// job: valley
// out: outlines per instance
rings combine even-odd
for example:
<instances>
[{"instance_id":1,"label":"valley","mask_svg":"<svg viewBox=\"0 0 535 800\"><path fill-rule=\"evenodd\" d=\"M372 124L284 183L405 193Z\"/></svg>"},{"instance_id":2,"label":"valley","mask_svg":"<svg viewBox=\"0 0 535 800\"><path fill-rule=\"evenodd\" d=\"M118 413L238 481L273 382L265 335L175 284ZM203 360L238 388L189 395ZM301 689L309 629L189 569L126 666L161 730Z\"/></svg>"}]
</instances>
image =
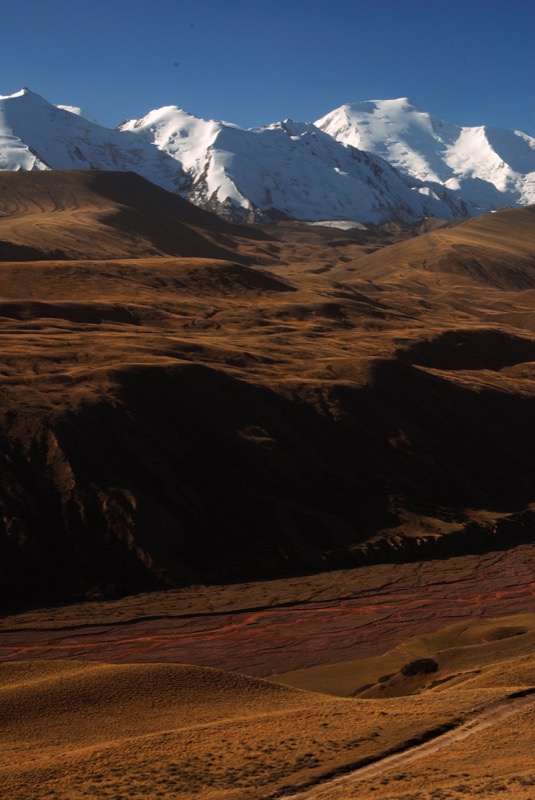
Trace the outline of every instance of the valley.
<instances>
[{"instance_id":1,"label":"valley","mask_svg":"<svg viewBox=\"0 0 535 800\"><path fill-rule=\"evenodd\" d=\"M440 796L530 797L535 781L530 754L533 750L535 604L531 545L498 555L395 567L371 567L334 574L240 586L203 587L32 611L3 618L0 633L0 709L2 714L0 786L10 797L81 798L296 798L407 797L430 800ZM225 665L226 670L198 665L212 661ZM302 669L276 674L292 664L306 665ZM268 680L248 676L270 672ZM509 564L514 570L504 579Z\"/></svg>"},{"instance_id":2,"label":"valley","mask_svg":"<svg viewBox=\"0 0 535 800\"><path fill-rule=\"evenodd\" d=\"M0 391L0 518L0 719L0 793L11 800L205 798L209 800L265 800L278 797L436 800L441 797L532 798L535 787L532 691L535 687L535 497L532 456L535 444L535 207L525 206L466 220L435 220L344 230L287 220L261 225L231 224L131 173L47 170L0 173Z\"/></svg>"}]
</instances>

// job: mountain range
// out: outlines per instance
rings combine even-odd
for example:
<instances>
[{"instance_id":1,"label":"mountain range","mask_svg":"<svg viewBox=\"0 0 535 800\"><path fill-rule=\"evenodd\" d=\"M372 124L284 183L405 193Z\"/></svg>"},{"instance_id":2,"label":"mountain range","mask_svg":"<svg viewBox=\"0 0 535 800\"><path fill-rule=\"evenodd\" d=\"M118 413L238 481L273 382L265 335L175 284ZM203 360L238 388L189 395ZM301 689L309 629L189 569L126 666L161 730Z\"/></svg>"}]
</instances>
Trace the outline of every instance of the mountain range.
<instances>
[{"instance_id":1,"label":"mountain range","mask_svg":"<svg viewBox=\"0 0 535 800\"><path fill-rule=\"evenodd\" d=\"M157 109L136 120L129 120L112 129L99 125L89 114L73 106L55 106L27 88L0 99L0 170L92 169L134 171L159 186L231 221L263 222L284 219L368 226L392 220L408 224L430 216L453 219L535 202L535 139L526 133L487 127L463 127L442 121L405 99L369 101L344 105L313 123L288 120L246 130L230 123L200 119L173 105Z\"/></svg>"},{"instance_id":2,"label":"mountain range","mask_svg":"<svg viewBox=\"0 0 535 800\"><path fill-rule=\"evenodd\" d=\"M8 800L70 800L89 797L122 800L317 798L375 800L488 797L533 798L535 737L535 479L535 206L533 202L533 139L523 133L443 124L404 99L346 105L315 123L283 122L252 130L198 119L172 106L107 130L78 107L56 106L26 90L0 100L0 589L0 784Z\"/></svg>"}]
</instances>

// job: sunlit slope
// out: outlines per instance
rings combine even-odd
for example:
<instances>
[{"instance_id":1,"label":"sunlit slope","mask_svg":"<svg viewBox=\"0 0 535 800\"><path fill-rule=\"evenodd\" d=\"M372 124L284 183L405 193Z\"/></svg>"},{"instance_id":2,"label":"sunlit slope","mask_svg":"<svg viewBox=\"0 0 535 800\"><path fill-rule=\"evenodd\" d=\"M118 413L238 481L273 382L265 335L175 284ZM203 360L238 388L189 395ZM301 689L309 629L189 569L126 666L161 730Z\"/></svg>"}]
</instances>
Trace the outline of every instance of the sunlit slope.
<instances>
[{"instance_id":1,"label":"sunlit slope","mask_svg":"<svg viewBox=\"0 0 535 800\"><path fill-rule=\"evenodd\" d=\"M509 205L534 203L535 141L532 136L521 131L510 131L488 126L462 127L440 119L420 108L406 97L395 99L365 101L345 104L317 121L316 125L339 141L383 157L405 175L437 183L459 193L467 202L487 211Z\"/></svg>"},{"instance_id":2,"label":"sunlit slope","mask_svg":"<svg viewBox=\"0 0 535 800\"><path fill-rule=\"evenodd\" d=\"M422 235L363 257L355 262L353 275L375 281L399 279L430 281L422 273L440 273L441 286L448 288L463 279L488 287L511 291L535 288L535 205L523 209L505 210L473 220L468 220L455 226ZM439 276L435 275L433 283L436 287Z\"/></svg>"},{"instance_id":3,"label":"sunlit slope","mask_svg":"<svg viewBox=\"0 0 535 800\"><path fill-rule=\"evenodd\" d=\"M501 665L503 681L455 687L408 696L383 699L334 698L218 671L180 665L116 665L51 662L0 665L0 709L2 714L0 786L4 795L16 800L24 798L63 800L111 796L116 800L150 800L174 796L259 800L271 793L283 794L328 780L332 776L434 736L492 703L506 703L509 695L526 687L526 679L516 685L518 666L514 660ZM512 733L496 719L493 733L508 745ZM529 774L529 764L517 765L517 775ZM441 783L436 777L429 781L430 790ZM530 742L529 729L519 728ZM480 777L477 769L465 777Z\"/></svg>"},{"instance_id":4,"label":"sunlit slope","mask_svg":"<svg viewBox=\"0 0 535 800\"><path fill-rule=\"evenodd\" d=\"M455 687L468 689L478 686L535 686L535 615L532 611L504 617L490 618L476 616L444 627L438 624L436 630L424 635L413 636L382 655L366 658L355 659L290 672L274 677L282 684L336 695L381 699L419 694L426 691L441 692ZM423 664L421 669L409 667L423 660L434 663Z\"/></svg>"}]
</instances>

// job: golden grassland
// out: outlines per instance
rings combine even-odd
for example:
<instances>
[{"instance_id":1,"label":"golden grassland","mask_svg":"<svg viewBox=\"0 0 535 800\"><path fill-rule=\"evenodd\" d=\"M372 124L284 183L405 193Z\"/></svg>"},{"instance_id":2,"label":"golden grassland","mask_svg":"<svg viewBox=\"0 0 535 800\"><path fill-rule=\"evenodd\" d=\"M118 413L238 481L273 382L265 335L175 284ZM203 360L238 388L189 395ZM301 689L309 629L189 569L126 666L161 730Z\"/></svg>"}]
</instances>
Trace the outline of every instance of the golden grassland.
<instances>
[{"instance_id":1,"label":"golden grassland","mask_svg":"<svg viewBox=\"0 0 535 800\"><path fill-rule=\"evenodd\" d=\"M489 704L499 702L515 691L535 687L534 614L446 628L433 635L408 642L375 664L376 691L349 697L338 697L211 669L167 664L121 665L57 661L0 664L0 794L15 800L54 800L190 798L253 800L292 793L319 784L327 793L324 799L341 800L346 797L416 798L426 800L450 796L491 796L532 797L535 790L533 711L529 709L419 761L391 769L349 787L329 789L328 778L400 748L445 726L458 724ZM398 667L414 656L432 653L438 661L437 673L403 678ZM355 683L372 674L370 663L343 665L343 670L354 669ZM389 669L398 668L393 676L376 675L389 659Z\"/></svg>"},{"instance_id":2,"label":"golden grassland","mask_svg":"<svg viewBox=\"0 0 535 800\"><path fill-rule=\"evenodd\" d=\"M492 678L492 685L507 685L535 682L533 669L525 666L535 650L535 613L528 613L493 619L473 619L453 624L427 635L413 637L386 653L377 656L296 670L275 676L273 680L307 690L342 696L350 696L383 698L418 691L425 685L419 675L409 680L399 674L403 666L415 659L433 657L439 668L436 674L428 676L427 684L442 685L448 689L468 682L470 686L483 685ZM520 670L514 672L512 657L527 659ZM507 662L508 668L500 684L501 661Z\"/></svg>"},{"instance_id":3,"label":"golden grassland","mask_svg":"<svg viewBox=\"0 0 535 800\"><path fill-rule=\"evenodd\" d=\"M70 171L1 174L0 182L0 313L2 341L0 434L4 437L0 465L7 491L1 510L8 529L10 565L1 574L0 590L8 600L94 598L201 583L235 583L391 560L418 559L478 551L493 543L493 525L502 545L527 540L525 528L531 518L535 395L534 208L517 209L447 227L436 221L411 230L340 231L290 222L264 227L232 226L131 174ZM229 531L220 536L220 518L226 518ZM502 519L524 513L509 526Z\"/></svg>"},{"instance_id":4,"label":"golden grassland","mask_svg":"<svg viewBox=\"0 0 535 800\"><path fill-rule=\"evenodd\" d=\"M264 513L261 509L231 546L216 533L184 573L180 552L168 577L177 539L176 515L182 508L184 532L200 512L227 501L229 511L247 501L244 483L255 463L268 501L302 490L301 514L324 492L323 462L330 457L333 426L341 425L354 442L345 467L363 459L357 472L340 472L338 444L327 474L334 500L300 525L330 531L310 562L311 541L287 573L281 570L296 534L292 503L273 575L328 569L349 542L354 547L357 514L362 544L416 547L452 540L462 554L464 523L502 524L506 546L515 512L532 511L533 402L535 397L534 208L519 209L426 231L340 233L287 223L262 230L231 227L134 177L75 172L1 176L0 226L4 483L12 491L2 507L16 559L47 549L46 523L55 536L69 513L82 519L77 536L69 528L51 556L18 576L8 564L2 576L25 597L44 574L48 589L72 571L71 546L88 574L84 586L77 574L58 597L103 597L123 590L233 579L235 573L202 572L214 546L213 565L243 554ZM530 565L518 546L514 565L504 572L504 558L466 555L435 562L373 566L285 580L207 586L33 610L0 619L0 632L24 639L51 629L57 639L79 636L78 628L97 625L111 662L114 645L104 634L123 623L284 607L289 604L333 605L332 621L343 601L392 592L384 641L371 642L372 656L328 664L282 673L284 643L274 635L268 661L278 675L271 681L199 666L155 663L112 664L105 661L23 661L0 664L0 800L264 800L296 793L325 800L434 800L472 797L535 800L535 711L528 706L404 765L387 758L492 709L506 708L509 695L535 688L535 622ZM235 452L254 454L223 492L220 485L228 466L228 441L211 451L214 433L204 422L216 415L218 431L230 431ZM378 759L375 775L337 786L328 780ZM340 508L336 492L350 474L347 521L332 523ZM434 660L437 669L407 675L402 669L421 657ZM259 555L255 542L237 575L247 581ZM125 436L110 446L97 435L109 417L111 429ZM120 469L94 490L118 446ZM176 439L168 442L180 398L188 396ZM402 603L415 609L409 631L400 635ZM209 401L190 442L192 407ZM91 553L96 518L101 520L101 550ZM305 648L310 645L310 629L292 617ZM475 619L490 596L496 616ZM187 455L180 481L174 454L182 448ZM420 600L437 592L436 617ZM142 479L124 477L132 457ZM147 476L154 495L165 489L158 503L146 499ZM38 477L45 479L33 498L30 489ZM296 452L307 467L296 476ZM360 521L365 500L371 517ZM207 518L203 536L215 528Z\"/></svg>"},{"instance_id":5,"label":"golden grassland","mask_svg":"<svg viewBox=\"0 0 535 800\"><path fill-rule=\"evenodd\" d=\"M439 800L443 798L508 798L515 800L532 800L535 796L535 727L535 711L532 707L483 730L474 732L470 737L451 743L447 746L417 760L399 765L372 779L363 779L342 787L325 787L325 791L317 795L323 800L347 800L351 799L368 800L379 797L383 800Z\"/></svg>"}]
</instances>

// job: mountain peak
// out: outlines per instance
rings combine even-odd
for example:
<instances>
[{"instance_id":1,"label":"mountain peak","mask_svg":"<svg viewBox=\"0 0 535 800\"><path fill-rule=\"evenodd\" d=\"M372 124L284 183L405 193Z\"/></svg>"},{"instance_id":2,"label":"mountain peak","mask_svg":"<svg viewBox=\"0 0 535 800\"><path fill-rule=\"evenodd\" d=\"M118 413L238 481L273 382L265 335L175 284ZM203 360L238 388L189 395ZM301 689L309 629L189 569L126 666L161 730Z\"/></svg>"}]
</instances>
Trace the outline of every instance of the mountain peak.
<instances>
[{"instance_id":1,"label":"mountain peak","mask_svg":"<svg viewBox=\"0 0 535 800\"><path fill-rule=\"evenodd\" d=\"M377 113L375 112L387 113L413 111L421 112L423 110L409 97L397 97L399 98L381 99L357 100L344 104L325 115L322 119L325 119L341 111L359 111L363 113Z\"/></svg>"},{"instance_id":2,"label":"mountain peak","mask_svg":"<svg viewBox=\"0 0 535 800\"><path fill-rule=\"evenodd\" d=\"M522 205L535 201L535 187L529 175L535 171L535 138L489 127L467 128L447 123L420 109L409 97L359 101L342 105L315 123L286 120L247 130L228 122L201 119L175 105L166 105L112 129L102 127L77 106L55 106L25 86L13 95L0 98L0 170L91 169L132 170L162 187L229 218L249 221L283 217L312 221L349 219L372 225L390 219L413 221L432 215L446 218L478 214L508 205Z\"/></svg>"},{"instance_id":3,"label":"mountain peak","mask_svg":"<svg viewBox=\"0 0 535 800\"><path fill-rule=\"evenodd\" d=\"M407 97L394 99L366 101L348 104L335 110L315 123L322 130L341 142L382 157L403 174L421 181L432 182L454 191L479 212L495 210L508 205L527 204L535 202L535 190L528 176L535 171L535 139L508 131L481 126L475 127L463 127L446 122L422 110Z\"/></svg>"},{"instance_id":4,"label":"mountain peak","mask_svg":"<svg viewBox=\"0 0 535 800\"><path fill-rule=\"evenodd\" d=\"M73 114L85 120L94 124L98 124L97 120L92 116L89 112L82 108L77 106L65 105L57 104L56 108Z\"/></svg>"},{"instance_id":5,"label":"mountain peak","mask_svg":"<svg viewBox=\"0 0 535 800\"><path fill-rule=\"evenodd\" d=\"M18 98L26 96L34 96L43 99L41 96L35 93L28 88L24 86L18 91L10 95L6 95L4 96L0 95L0 100L9 100Z\"/></svg>"},{"instance_id":6,"label":"mountain peak","mask_svg":"<svg viewBox=\"0 0 535 800\"><path fill-rule=\"evenodd\" d=\"M382 105L394 107L405 108L409 108L419 110L421 110L419 106L409 97L401 97L397 98L394 98L381 101L382 100L376 100L375 102Z\"/></svg>"}]
</instances>

